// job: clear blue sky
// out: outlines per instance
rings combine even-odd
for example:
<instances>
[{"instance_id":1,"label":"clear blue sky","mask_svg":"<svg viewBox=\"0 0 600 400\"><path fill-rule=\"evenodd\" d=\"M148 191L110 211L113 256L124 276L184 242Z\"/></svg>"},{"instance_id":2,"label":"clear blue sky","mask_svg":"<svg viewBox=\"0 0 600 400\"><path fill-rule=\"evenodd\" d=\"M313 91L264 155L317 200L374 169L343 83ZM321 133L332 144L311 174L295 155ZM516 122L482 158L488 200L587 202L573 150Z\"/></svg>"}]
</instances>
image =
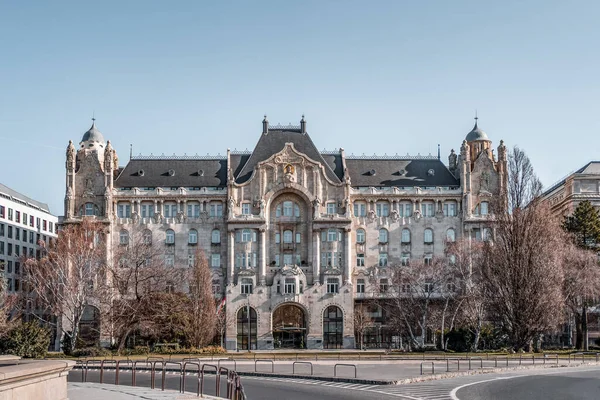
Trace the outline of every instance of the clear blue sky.
<instances>
[{"instance_id":1,"label":"clear blue sky","mask_svg":"<svg viewBox=\"0 0 600 400\"><path fill-rule=\"evenodd\" d=\"M0 1L0 182L48 204L54 213L62 216L64 192L64 150L70 138L78 144L95 111L98 127L118 151L122 166L127 162L130 142L136 154L225 153L227 148L252 149L258 139L264 112L272 123L296 123L305 112L310 135L320 149L345 147L347 154L435 153L439 142L445 161L451 148L457 149L472 126L475 109L479 112L480 124L497 146L499 140L525 148L545 186L592 159L600 159L599 83L600 63L600 1L322 1L39 1Z\"/></svg>"}]
</instances>

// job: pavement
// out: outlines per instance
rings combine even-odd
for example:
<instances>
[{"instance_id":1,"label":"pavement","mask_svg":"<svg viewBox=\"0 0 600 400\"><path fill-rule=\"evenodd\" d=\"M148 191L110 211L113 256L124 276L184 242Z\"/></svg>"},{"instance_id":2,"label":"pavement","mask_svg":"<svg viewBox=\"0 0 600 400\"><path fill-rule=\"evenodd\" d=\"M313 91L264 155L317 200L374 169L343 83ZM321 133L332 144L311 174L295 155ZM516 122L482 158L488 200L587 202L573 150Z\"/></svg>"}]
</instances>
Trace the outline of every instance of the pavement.
<instances>
[{"instance_id":1,"label":"pavement","mask_svg":"<svg viewBox=\"0 0 600 400\"><path fill-rule=\"evenodd\" d=\"M182 394L174 390L165 390L165 391L140 387L122 386L85 382L87 383L68 382L68 396L69 400L104 400L108 399L115 400L131 400L135 399L156 400L182 400L197 399L197 396L190 394ZM213 399L219 399L215 397L206 395L202 398Z\"/></svg>"}]
</instances>

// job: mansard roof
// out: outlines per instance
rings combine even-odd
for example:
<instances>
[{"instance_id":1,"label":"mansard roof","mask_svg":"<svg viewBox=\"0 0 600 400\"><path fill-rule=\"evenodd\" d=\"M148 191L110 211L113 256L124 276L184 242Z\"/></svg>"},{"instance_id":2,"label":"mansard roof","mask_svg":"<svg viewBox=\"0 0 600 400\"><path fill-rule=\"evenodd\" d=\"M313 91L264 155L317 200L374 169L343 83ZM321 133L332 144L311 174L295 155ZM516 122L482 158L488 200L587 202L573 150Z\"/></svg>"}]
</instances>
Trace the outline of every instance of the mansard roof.
<instances>
[{"instance_id":1,"label":"mansard roof","mask_svg":"<svg viewBox=\"0 0 600 400\"><path fill-rule=\"evenodd\" d=\"M115 187L227 187L227 158L201 159L186 159L168 158L156 159L139 157L131 159L127 165L120 173L114 183Z\"/></svg>"},{"instance_id":2,"label":"mansard roof","mask_svg":"<svg viewBox=\"0 0 600 400\"><path fill-rule=\"evenodd\" d=\"M295 149L299 152L304 154L313 160L319 162L324 165L326 174L329 179L336 183L341 183L341 177L336 174L332 168L335 162L326 162L321 154L316 147L307 133L302 133L301 129L285 128L280 129L270 129L261 135L258 142L249 158L241 170L239 174L235 175L237 183L244 183L250 178L257 164L268 159L268 158L284 149L286 143L293 143Z\"/></svg>"},{"instance_id":3,"label":"mansard roof","mask_svg":"<svg viewBox=\"0 0 600 400\"><path fill-rule=\"evenodd\" d=\"M347 158L346 161L347 170L351 178L351 183L353 187L379 187L386 186L390 187L394 186L399 187L412 187L416 186L425 187L441 186L445 187L460 186L459 182L439 159L432 157L398 159L364 158Z\"/></svg>"}]
</instances>

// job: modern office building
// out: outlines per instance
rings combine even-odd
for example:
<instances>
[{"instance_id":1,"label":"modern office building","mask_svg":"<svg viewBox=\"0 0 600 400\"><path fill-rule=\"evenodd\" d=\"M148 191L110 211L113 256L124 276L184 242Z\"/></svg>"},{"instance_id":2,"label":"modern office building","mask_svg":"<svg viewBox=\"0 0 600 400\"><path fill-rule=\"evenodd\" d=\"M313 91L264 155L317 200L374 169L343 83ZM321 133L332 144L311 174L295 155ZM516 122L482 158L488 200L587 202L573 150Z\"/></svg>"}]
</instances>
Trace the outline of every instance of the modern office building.
<instances>
[{"instance_id":1,"label":"modern office building","mask_svg":"<svg viewBox=\"0 0 600 400\"><path fill-rule=\"evenodd\" d=\"M388 278L389 265L410 265L411 260L427 260L444 255L444 243L466 236L481 240L488 233L486 225L490 217L490 201L505 189L507 149L501 140L494 157L491 140L476 124L464 139L458 138L459 152L451 151L446 165L438 156L350 156L342 149L331 152L318 151L309 134L304 116L297 126L270 125L265 115L257 144L251 152L227 151L225 156L132 156L124 167L119 166L116 152L93 123L77 147L70 141L66 154L65 223L76 223L84 218L94 218L107 224L110 234L107 244L108 263L116 245L135 232L144 232L145 237L164 246L164 262L169 266L187 268L200 247L206 254L213 272L213 289L217 296L225 296L227 313L226 348L231 349L270 349L280 347L323 348L354 348L354 308L356 303L372 296ZM378 336L385 328L385 318L375 310L374 316L380 325Z\"/></svg>"}]
</instances>

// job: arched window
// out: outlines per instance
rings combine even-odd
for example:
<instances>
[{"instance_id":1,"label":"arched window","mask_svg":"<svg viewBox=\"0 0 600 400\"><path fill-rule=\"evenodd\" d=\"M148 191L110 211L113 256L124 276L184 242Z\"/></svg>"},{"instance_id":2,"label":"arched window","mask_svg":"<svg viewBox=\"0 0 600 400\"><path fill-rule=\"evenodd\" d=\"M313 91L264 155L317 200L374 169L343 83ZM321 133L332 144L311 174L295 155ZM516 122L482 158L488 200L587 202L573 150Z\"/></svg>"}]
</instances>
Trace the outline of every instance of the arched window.
<instances>
[{"instance_id":1,"label":"arched window","mask_svg":"<svg viewBox=\"0 0 600 400\"><path fill-rule=\"evenodd\" d=\"M237 348L241 350L256 350L257 334L257 315L255 309L244 305L237 313Z\"/></svg>"},{"instance_id":2,"label":"arched window","mask_svg":"<svg viewBox=\"0 0 600 400\"><path fill-rule=\"evenodd\" d=\"M366 239L365 229L358 229L356 232L356 242L359 243L364 243Z\"/></svg>"},{"instance_id":3,"label":"arched window","mask_svg":"<svg viewBox=\"0 0 600 400\"><path fill-rule=\"evenodd\" d=\"M424 242L429 244L433 243L433 230L428 228L424 230Z\"/></svg>"},{"instance_id":4,"label":"arched window","mask_svg":"<svg viewBox=\"0 0 600 400\"><path fill-rule=\"evenodd\" d=\"M388 241L388 231L385 229L380 229L379 232L379 242L382 243L387 243Z\"/></svg>"},{"instance_id":5,"label":"arched window","mask_svg":"<svg viewBox=\"0 0 600 400\"><path fill-rule=\"evenodd\" d=\"M448 242L455 242L456 238L456 233L454 229L452 228L451 228L447 230L447 233L446 238Z\"/></svg>"},{"instance_id":6,"label":"arched window","mask_svg":"<svg viewBox=\"0 0 600 400\"><path fill-rule=\"evenodd\" d=\"M483 215L488 215L489 212L488 207L488 202L484 201L480 203L480 214Z\"/></svg>"},{"instance_id":7,"label":"arched window","mask_svg":"<svg viewBox=\"0 0 600 400\"><path fill-rule=\"evenodd\" d=\"M324 312L323 319L323 348L328 349L343 348L343 314L340 308L336 306L328 306Z\"/></svg>"},{"instance_id":8,"label":"arched window","mask_svg":"<svg viewBox=\"0 0 600 400\"><path fill-rule=\"evenodd\" d=\"M151 245L152 243L152 231L148 229L145 229L143 233L143 239L142 237L143 243L143 244L147 245Z\"/></svg>"},{"instance_id":9,"label":"arched window","mask_svg":"<svg viewBox=\"0 0 600 400\"><path fill-rule=\"evenodd\" d=\"M95 214L95 207L93 203L86 203L85 206L85 216L94 216Z\"/></svg>"},{"instance_id":10,"label":"arched window","mask_svg":"<svg viewBox=\"0 0 600 400\"><path fill-rule=\"evenodd\" d=\"M173 230L169 229L166 232L166 238L165 243L168 244L174 244L175 242L175 233Z\"/></svg>"},{"instance_id":11,"label":"arched window","mask_svg":"<svg viewBox=\"0 0 600 400\"><path fill-rule=\"evenodd\" d=\"M129 242L129 234L127 230L124 229L120 231L119 240L120 244L123 245L127 245Z\"/></svg>"},{"instance_id":12,"label":"arched window","mask_svg":"<svg viewBox=\"0 0 600 400\"><path fill-rule=\"evenodd\" d=\"M411 234L409 229L406 228L402 230L401 238L401 242L404 243L410 243L411 241Z\"/></svg>"},{"instance_id":13,"label":"arched window","mask_svg":"<svg viewBox=\"0 0 600 400\"><path fill-rule=\"evenodd\" d=\"M292 243L293 241L293 232L290 230L285 230L283 234L283 242L286 243Z\"/></svg>"},{"instance_id":14,"label":"arched window","mask_svg":"<svg viewBox=\"0 0 600 400\"><path fill-rule=\"evenodd\" d=\"M252 239L252 231L249 229L244 229L243 231L242 229L242 234L241 241L244 242L250 242Z\"/></svg>"},{"instance_id":15,"label":"arched window","mask_svg":"<svg viewBox=\"0 0 600 400\"><path fill-rule=\"evenodd\" d=\"M192 228L189 232L188 237L188 243L191 244L197 244L198 240L198 234L197 230L193 229Z\"/></svg>"},{"instance_id":16,"label":"arched window","mask_svg":"<svg viewBox=\"0 0 600 400\"><path fill-rule=\"evenodd\" d=\"M215 244L219 244L221 241L220 234L220 230L215 229L215 230L212 231L211 238L211 243Z\"/></svg>"}]
</instances>

